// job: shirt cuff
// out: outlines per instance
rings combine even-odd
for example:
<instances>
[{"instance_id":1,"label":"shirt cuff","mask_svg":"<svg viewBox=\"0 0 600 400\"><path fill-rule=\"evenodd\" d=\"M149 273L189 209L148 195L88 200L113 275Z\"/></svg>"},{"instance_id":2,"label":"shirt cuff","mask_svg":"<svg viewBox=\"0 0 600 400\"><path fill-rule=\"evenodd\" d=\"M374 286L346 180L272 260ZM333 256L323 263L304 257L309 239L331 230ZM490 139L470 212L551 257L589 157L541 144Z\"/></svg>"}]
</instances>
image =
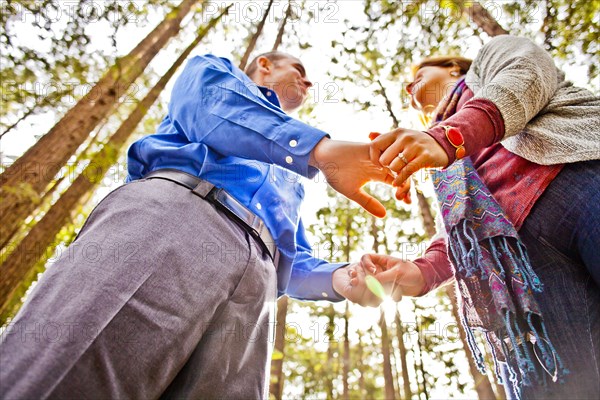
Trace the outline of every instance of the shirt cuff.
<instances>
[{"instance_id":1,"label":"shirt cuff","mask_svg":"<svg viewBox=\"0 0 600 400\"><path fill-rule=\"evenodd\" d=\"M445 129L440 125L450 126L458 128L462 134L465 142L464 145L467 156L477 152L499 141L504 137L505 129L504 122L498 108L490 101L486 99L474 99L469 101L455 114L425 132L431 136L438 142L447 153L451 165L456 159L456 149L447 138Z\"/></svg>"},{"instance_id":2,"label":"shirt cuff","mask_svg":"<svg viewBox=\"0 0 600 400\"><path fill-rule=\"evenodd\" d=\"M453 269L447 255L445 240L443 237L432 242L422 257L414 260L413 263L417 265L421 272L425 281L425 286L423 290L418 296L422 296L452 280L454 276Z\"/></svg>"},{"instance_id":3,"label":"shirt cuff","mask_svg":"<svg viewBox=\"0 0 600 400\"><path fill-rule=\"evenodd\" d=\"M319 129L310 126L300 121L291 118L289 121L281 126L275 140L279 146L279 150L275 152L274 156L278 158L274 162L285 168L311 179L318 174L319 170L309 165L310 154L316 145L325 137L330 137L327 133Z\"/></svg>"},{"instance_id":4,"label":"shirt cuff","mask_svg":"<svg viewBox=\"0 0 600 400\"><path fill-rule=\"evenodd\" d=\"M333 289L333 281L332 283L333 272L338 269L349 265L349 263L327 263L322 265L310 272L310 278L303 282L301 290L296 290L296 292L301 292L302 296L301 300L324 300L332 302L339 302L347 299L339 294Z\"/></svg>"}]
</instances>

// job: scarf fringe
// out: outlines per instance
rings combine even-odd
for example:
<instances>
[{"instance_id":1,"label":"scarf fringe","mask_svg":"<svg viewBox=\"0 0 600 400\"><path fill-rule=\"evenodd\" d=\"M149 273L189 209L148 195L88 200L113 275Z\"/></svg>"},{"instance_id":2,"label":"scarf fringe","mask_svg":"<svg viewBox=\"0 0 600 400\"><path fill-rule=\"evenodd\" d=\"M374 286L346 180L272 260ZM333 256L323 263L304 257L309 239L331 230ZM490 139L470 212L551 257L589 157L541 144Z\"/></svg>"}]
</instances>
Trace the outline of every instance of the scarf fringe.
<instances>
[{"instance_id":1,"label":"scarf fringe","mask_svg":"<svg viewBox=\"0 0 600 400\"><path fill-rule=\"evenodd\" d=\"M460 315L460 321L464 328L466 335L467 339L467 343L472 354L477 368L484 376L487 372L485 365L484 357L482 352L477 343L474 335L474 331L468 325L464 314L462 312Z\"/></svg>"},{"instance_id":2,"label":"scarf fringe","mask_svg":"<svg viewBox=\"0 0 600 400\"><path fill-rule=\"evenodd\" d=\"M493 332L485 332L486 340L491 347L497 379L502 383L498 362L498 358L493 341L489 335L494 334L500 342L504 358L507 362L509 373L509 379L513 384L517 398L520 398L520 383L530 387L532 380L546 384L546 372L553 381L562 381L564 376L568 373L549 338L545 325L540 315L529 310L522 309L522 305L512 295L510 305L495 304L504 326ZM515 275L522 277L524 286L535 292L542 292L543 285L533 270L524 245L518 240L508 242L510 238L498 236L483 241L493 260L497 274L507 287L512 288L506 277L512 279ZM481 246L473 229L466 219L460 224L454 226L450 232L451 238L448 243L457 275L461 278L476 276L483 281L488 282L492 271L492 266L484 265ZM465 329L468 345L473 355L477 367L481 373L486 374L484 358L474 335L475 327L468 326L467 311L463 306L460 316L461 322ZM501 260L503 256L507 257L512 270L507 271ZM534 361L535 359L545 372L540 375ZM512 356L507 344L511 345L514 355ZM533 354L528 342L533 344ZM507 336L506 341L501 339ZM523 332L522 327L527 328Z\"/></svg>"}]
</instances>

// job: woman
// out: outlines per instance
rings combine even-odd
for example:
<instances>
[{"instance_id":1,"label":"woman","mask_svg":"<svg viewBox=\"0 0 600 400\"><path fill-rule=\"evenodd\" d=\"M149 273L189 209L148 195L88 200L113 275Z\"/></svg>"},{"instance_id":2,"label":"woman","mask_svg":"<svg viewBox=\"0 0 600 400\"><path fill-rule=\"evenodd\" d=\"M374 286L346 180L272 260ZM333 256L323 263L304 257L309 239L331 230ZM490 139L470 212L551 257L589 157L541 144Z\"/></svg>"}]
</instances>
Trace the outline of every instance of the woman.
<instances>
[{"instance_id":1,"label":"woman","mask_svg":"<svg viewBox=\"0 0 600 400\"><path fill-rule=\"evenodd\" d=\"M600 398L600 157L600 99L587 90L573 87L555 66L549 54L527 39L500 35L485 45L473 62L460 57L445 57L426 60L416 67L414 80L408 87L413 107L435 118L427 132L400 129L373 139L371 151L372 160L396 172L397 198L406 200L409 187L405 182L410 175L422 167L448 167L433 173L433 179L447 236L433 241L423 257L410 262L383 255L366 255L362 260L364 268L386 270L376 275L382 283L394 281L394 295L422 295L455 278L462 300L463 321L471 338L473 329L483 330L491 347L498 371L517 396L528 398ZM483 359L473 339L470 345L477 362L483 367Z\"/></svg>"}]
</instances>

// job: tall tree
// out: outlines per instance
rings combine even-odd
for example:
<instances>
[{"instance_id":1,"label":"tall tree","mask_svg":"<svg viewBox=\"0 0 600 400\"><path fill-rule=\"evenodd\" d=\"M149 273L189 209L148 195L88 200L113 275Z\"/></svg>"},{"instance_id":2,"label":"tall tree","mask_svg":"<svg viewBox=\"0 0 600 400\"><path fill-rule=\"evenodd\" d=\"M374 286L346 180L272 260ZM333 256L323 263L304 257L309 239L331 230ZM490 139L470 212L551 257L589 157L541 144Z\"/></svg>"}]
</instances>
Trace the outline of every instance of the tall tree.
<instances>
[{"instance_id":1,"label":"tall tree","mask_svg":"<svg viewBox=\"0 0 600 400\"><path fill-rule=\"evenodd\" d=\"M343 315L344 323L343 348L343 362L342 381L343 385L342 398L344 400L349 400L350 396L349 382L350 370L350 360L351 356L350 351L350 342L349 338L350 326L350 307L349 302L346 301L345 307L345 311Z\"/></svg>"},{"instance_id":2,"label":"tall tree","mask_svg":"<svg viewBox=\"0 0 600 400\"><path fill-rule=\"evenodd\" d=\"M365 398L367 394L365 388L365 370L367 366L364 360L364 348L362 336L360 332L358 332L357 357L357 367L359 376L358 379L358 394L360 398Z\"/></svg>"},{"instance_id":3,"label":"tall tree","mask_svg":"<svg viewBox=\"0 0 600 400\"><path fill-rule=\"evenodd\" d=\"M271 365L270 393L274 395L275 399L279 400L282 398L284 382L283 368L285 353L285 326L286 322L289 298L284 295L278 299L277 304L276 326L275 333L275 345L274 350L278 357L273 359ZM272 51L276 51L281 44L288 18L288 13L291 8L288 3L288 9L284 18L281 22L279 28L279 32L273 46Z\"/></svg>"},{"instance_id":4,"label":"tall tree","mask_svg":"<svg viewBox=\"0 0 600 400\"><path fill-rule=\"evenodd\" d=\"M288 297L284 295L277 300L277 309L275 331L274 353L271 364L270 393L274 396L276 400L281 400L283 394L284 382L283 365L285 357L285 346L286 318L288 310L288 305L289 301Z\"/></svg>"},{"instance_id":5,"label":"tall tree","mask_svg":"<svg viewBox=\"0 0 600 400\"><path fill-rule=\"evenodd\" d=\"M495 36L510 33L505 29L504 29L492 15L478 2L467 1L466 4L461 4L463 11L469 19L470 18L481 29L490 36Z\"/></svg>"},{"instance_id":6,"label":"tall tree","mask_svg":"<svg viewBox=\"0 0 600 400\"><path fill-rule=\"evenodd\" d=\"M383 372L384 380L385 398L394 400L395 398L394 376L392 371L391 356L392 352L390 348L391 341L389 336L387 324L383 307L380 307L380 317L378 322L381 332L381 350L383 357ZM377 218L371 216L370 221L371 228L370 231L373 241L373 252L378 253L380 245L379 233L382 227L378 222Z\"/></svg>"},{"instance_id":7,"label":"tall tree","mask_svg":"<svg viewBox=\"0 0 600 400\"><path fill-rule=\"evenodd\" d=\"M404 341L404 330L401 319L400 312L399 308L397 303L395 316L396 330L397 336L400 355L401 365L401 369L403 385L403 398L406 400L410 400L412 397L412 393L410 385L410 380L408 370L407 354L407 350Z\"/></svg>"},{"instance_id":8,"label":"tall tree","mask_svg":"<svg viewBox=\"0 0 600 400\"><path fill-rule=\"evenodd\" d=\"M0 14L0 41L2 48L0 55L0 75L3 81L2 94L3 105L0 110L1 137L29 117L39 113L51 111L60 115L72 100L80 97L79 88L91 81L95 81L99 73L114 62L115 56L106 51L98 52L94 47L100 38L96 32L92 40L90 25L101 26L116 53L116 35L122 28L135 22L139 25L147 19L150 10L160 13L171 8L164 0L147 0L141 4L116 0L97 2L86 0L69 3L59 0L4 0ZM29 34L23 35L24 29Z\"/></svg>"},{"instance_id":9,"label":"tall tree","mask_svg":"<svg viewBox=\"0 0 600 400\"><path fill-rule=\"evenodd\" d=\"M280 22L276 39L272 49L272 51L277 51L282 42L285 31L285 30L287 23L293 12L293 9L291 0L288 0L288 3L284 17Z\"/></svg>"},{"instance_id":10,"label":"tall tree","mask_svg":"<svg viewBox=\"0 0 600 400\"><path fill-rule=\"evenodd\" d=\"M342 362L343 366L342 371L342 382L343 386L342 397L345 400L349 400L349 382L350 356L349 327L350 312L349 308L349 304L346 300L345 311L343 315L344 325L343 348L343 355ZM345 222L345 239L343 257L344 261L349 261L351 256L351 250L355 245L352 239L355 232L352 226L352 221L349 215L346 215ZM348 214L350 214L350 204L346 199L345 204L348 210Z\"/></svg>"},{"instance_id":11,"label":"tall tree","mask_svg":"<svg viewBox=\"0 0 600 400\"><path fill-rule=\"evenodd\" d=\"M269 14L274 1L275 0L269 0L269 2L261 20L257 27L255 32L250 38L250 40L245 52L240 62L239 68L243 70L246 68L249 58L255 47L258 40L262 33Z\"/></svg>"},{"instance_id":12,"label":"tall tree","mask_svg":"<svg viewBox=\"0 0 600 400\"><path fill-rule=\"evenodd\" d=\"M94 190L98 185L108 169L115 163L125 144L149 109L153 105L168 82L194 49L229 9L228 7L199 31L197 36L190 45L186 48L169 69L141 101L98 153L93 156L91 162L37 224L32 229L0 267L3 277L0 287L0 316L4 311L12 293L23 278L28 272L46 253L47 247L51 245L60 229L69 221L72 211L85 195Z\"/></svg>"},{"instance_id":13,"label":"tall tree","mask_svg":"<svg viewBox=\"0 0 600 400\"><path fill-rule=\"evenodd\" d=\"M331 304L327 307L326 316L328 321L326 327L325 334L327 339L326 340L328 344L327 352L326 379L326 394L328 400L332 400L337 397L335 391L334 381L337 376L338 362L336 362L337 355L339 355L338 348L338 342L334 335L335 331L336 323L335 319L336 313L334 306Z\"/></svg>"},{"instance_id":14,"label":"tall tree","mask_svg":"<svg viewBox=\"0 0 600 400\"><path fill-rule=\"evenodd\" d=\"M383 361L383 371L385 387L385 398L393 400L396 398L396 394L394 386L394 381L391 364L390 349L390 343L391 341L388 332L387 324L383 307L380 307L380 313L379 326L381 330L381 337Z\"/></svg>"},{"instance_id":15,"label":"tall tree","mask_svg":"<svg viewBox=\"0 0 600 400\"><path fill-rule=\"evenodd\" d=\"M425 370L424 363L424 347L422 329L422 322L418 320L419 316L419 311L420 307L415 301L415 314L417 317L417 321L416 328L417 326L416 336L417 344L416 348L415 367L415 371L419 372L421 376L421 394L423 394L425 400L429 399L429 394L427 374Z\"/></svg>"},{"instance_id":16,"label":"tall tree","mask_svg":"<svg viewBox=\"0 0 600 400\"><path fill-rule=\"evenodd\" d=\"M140 76L149 63L163 46L179 32L182 19L186 16L198 0L183 0L181 4L176 8L143 40L126 56L117 62L75 106L69 110L55 126L0 175L0 190L2 198L0 205L0 213L3 219L0 229L0 248L4 247L25 219L35 208L49 184L62 167L86 139L90 133L110 111L115 103L120 99L136 78Z\"/></svg>"},{"instance_id":17,"label":"tall tree","mask_svg":"<svg viewBox=\"0 0 600 400\"><path fill-rule=\"evenodd\" d=\"M91 209L88 207L81 206L72 211L79 217L73 219L64 227L60 230L55 239L54 243L47 247L45 253L40 262L33 266L13 291L9 301L2 307L3 311L0 314L0 325L4 323L7 319L16 314L22 303L24 297L32 283L36 281L39 274L45 270L46 261L56 253L60 251L61 244L64 246L68 245L76 235L77 228L80 228ZM31 219L20 231L15 238L17 242L21 241L23 238L51 207L53 203L56 199L56 195L60 195L60 189L69 177L73 176L74 172L69 170L57 179L52 187L45 193L40 202L40 206L36 210ZM103 130L111 118L105 118L105 120L97 130L97 133L92 138L85 149L78 154L72 165L76 166L88 161L97 149L100 144L100 136L99 131ZM12 253L16 249L7 247L0 252L0 271L2 271L1 265ZM83 204L88 200L86 196L79 204Z\"/></svg>"}]
</instances>

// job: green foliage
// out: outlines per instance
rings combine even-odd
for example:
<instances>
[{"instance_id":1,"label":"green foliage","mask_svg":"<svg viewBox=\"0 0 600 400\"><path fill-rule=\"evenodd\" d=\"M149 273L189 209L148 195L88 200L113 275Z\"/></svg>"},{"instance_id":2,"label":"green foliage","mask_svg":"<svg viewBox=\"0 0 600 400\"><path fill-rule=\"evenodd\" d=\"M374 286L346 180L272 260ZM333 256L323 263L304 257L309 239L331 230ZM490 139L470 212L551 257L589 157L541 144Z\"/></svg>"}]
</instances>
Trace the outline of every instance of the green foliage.
<instances>
[{"instance_id":1,"label":"green foliage","mask_svg":"<svg viewBox=\"0 0 600 400\"><path fill-rule=\"evenodd\" d=\"M62 114L89 90L88 83L97 81L109 65L117 61L117 35L125 25L144 24L149 11L165 12L172 7L168 0L148 0L142 5L129 1L112 0L100 2L88 0L77 2L63 2L59 0L3 0L0 6L0 74L2 78L0 117L0 134L6 133L22 120L34 115L48 111ZM103 32L112 44L113 51L97 51L98 31Z\"/></svg>"},{"instance_id":2,"label":"green foliage","mask_svg":"<svg viewBox=\"0 0 600 400\"><path fill-rule=\"evenodd\" d=\"M596 0L581 2L575 2L563 0L546 0L545 15L541 29L545 36L544 44L553 56L564 59L568 64L587 65L589 79L592 87L596 92L600 91L600 85L598 81L600 74L600 45L598 39L600 35L600 1Z\"/></svg>"}]
</instances>

